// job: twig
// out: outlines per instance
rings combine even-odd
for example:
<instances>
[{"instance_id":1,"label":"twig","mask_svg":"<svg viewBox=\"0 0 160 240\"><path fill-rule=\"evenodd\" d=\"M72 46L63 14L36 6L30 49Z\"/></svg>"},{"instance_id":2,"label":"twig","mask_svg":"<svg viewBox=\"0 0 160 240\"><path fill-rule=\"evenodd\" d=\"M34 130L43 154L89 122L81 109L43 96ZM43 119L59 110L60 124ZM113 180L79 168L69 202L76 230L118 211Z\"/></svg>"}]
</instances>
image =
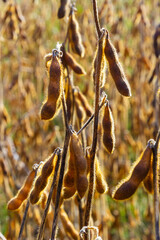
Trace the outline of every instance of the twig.
<instances>
[{"instance_id":1,"label":"twig","mask_svg":"<svg viewBox=\"0 0 160 240\"><path fill-rule=\"evenodd\" d=\"M56 163L54 175L52 183L49 194L47 201L47 202L44 212L41 223L38 235L37 240L41 240L42 238L43 233L46 219L48 212L52 196L54 188L55 188L56 182L57 177L60 164L61 153L61 149L59 148L56 149L56 153L58 156L58 158Z\"/></svg>"},{"instance_id":2,"label":"twig","mask_svg":"<svg viewBox=\"0 0 160 240\"><path fill-rule=\"evenodd\" d=\"M95 115L95 113L93 114L92 115L86 122L82 127L77 133L78 136L88 125L93 119ZM99 107L99 111L100 110L106 101L102 100L102 102Z\"/></svg>"},{"instance_id":3,"label":"twig","mask_svg":"<svg viewBox=\"0 0 160 240\"><path fill-rule=\"evenodd\" d=\"M159 236L159 171L158 173L159 169L159 159L157 157L158 150L159 144L160 134L160 130L159 130L156 141L155 145L153 149L153 175L154 191L154 214L155 230L155 239L158 240L160 239Z\"/></svg>"}]
</instances>

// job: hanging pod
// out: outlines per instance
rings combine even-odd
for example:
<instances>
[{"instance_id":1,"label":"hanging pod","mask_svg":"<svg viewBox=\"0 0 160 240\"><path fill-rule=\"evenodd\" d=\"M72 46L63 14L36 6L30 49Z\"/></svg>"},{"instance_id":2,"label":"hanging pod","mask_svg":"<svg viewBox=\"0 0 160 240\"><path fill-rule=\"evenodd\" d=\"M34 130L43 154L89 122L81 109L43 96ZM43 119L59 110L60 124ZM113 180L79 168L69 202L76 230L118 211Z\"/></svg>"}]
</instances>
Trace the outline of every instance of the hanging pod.
<instances>
[{"instance_id":1,"label":"hanging pod","mask_svg":"<svg viewBox=\"0 0 160 240\"><path fill-rule=\"evenodd\" d=\"M16 210L21 206L25 199L27 199L32 186L32 185L35 175L36 172L34 168L29 174L26 179L24 184L18 192L16 196L9 201L7 205L8 210Z\"/></svg>"},{"instance_id":2,"label":"hanging pod","mask_svg":"<svg viewBox=\"0 0 160 240\"><path fill-rule=\"evenodd\" d=\"M39 176L37 176L37 178L35 180L34 186L30 194L30 200L31 204L36 204L40 199L42 191L44 190L47 185L48 181L48 179L53 172L54 170L54 166L56 161L57 161L58 156L55 151L44 163L42 167L42 169Z\"/></svg>"},{"instance_id":3,"label":"hanging pod","mask_svg":"<svg viewBox=\"0 0 160 240\"><path fill-rule=\"evenodd\" d=\"M70 147L70 154L73 156L76 172L75 176L76 180L76 188L78 193L80 197L81 198L82 198L87 190L88 186L87 171L87 161L85 157L84 156L83 149L80 140L75 132L73 132L71 136Z\"/></svg>"},{"instance_id":4,"label":"hanging pod","mask_svg":"<svg viewBox=\"0 0 160 240\"><path fill-rule=\"evenodd\" d=\"M65 16L67 7L69 4L69 0L60 0L60 6L58 10L58 14L57 15L59 19L63 18Z\"/></svg>"},{"instance_id":5,"label":"hanging pod","mask_svg":"<svg viewBox=\"0 0 160 240\"><path fill-rule=\"evenodd\" d=\"M54 49L52 55L51 63L49 67L49 80L48 93L47 100L43 105L41 109L41 119L44 120L49 120L53 118L60 104L60 100L62 85L62 81L63 75L62 66L60 60L58 56L58 51Z\"/></svg>"},{"instance_id":6,"label":"hanging pod","mask_svg":"<svg viewBox=\"0 0 160 240\"><path fill-rule=\"evenodd\" d=\"M131 91L130 86L127 79L126 78L123 68L119 60L117 52L115 48L111 42L110 38L109 37L109 33L107 32L106 36L106 40L105 45L104 52L109 65L109 69L112 77L116 85L117 89L123 96L130 97L131 95Z\"/></svg>"},{"instance_id":7,"label":"hanging pod","mask_svg":"<svg viewBox=\"0 0 160 240\"><path fill-rule=\"evenodd\" d=\"M69 16L68 30L69 38L69 42L71 46L73 52L77 54L81 57L84 57L85 51L84 47L82 43L82 40L79 29L79 25L76 19L75 14L74 8L72 6Z\"/></svg>"},{"instance_id":8,"label":"hanging pod","mask_svg":"<svg viewBox=\"0 0 160 240\"><path fill-rule=\"evenodd\" d=\"M135 163L131 169L129 176L127 177L119 183L115 189L112 194L112 197L116 200L124 200L129 198L134 194L138 187L141 182L145 179L149 172L151 165L152 149L155 143L155 141L151 139L150 139L145 149L141 155Z\"/></svg>"},{"instance_id":9,"label":"hanging pod","mask_svg":"<svg viewBox=\"0 0 160 240\"><path fill-rule=\"evenodd\" d=\"M107 100L107 104L106 102L104 109L102 122L103 134L103 144L105 148L109 154L113 153L115 146L115 140L114 127L114 123L113 116L111 110L109 106L109 102Z\"/></svg>"}]
</instances>

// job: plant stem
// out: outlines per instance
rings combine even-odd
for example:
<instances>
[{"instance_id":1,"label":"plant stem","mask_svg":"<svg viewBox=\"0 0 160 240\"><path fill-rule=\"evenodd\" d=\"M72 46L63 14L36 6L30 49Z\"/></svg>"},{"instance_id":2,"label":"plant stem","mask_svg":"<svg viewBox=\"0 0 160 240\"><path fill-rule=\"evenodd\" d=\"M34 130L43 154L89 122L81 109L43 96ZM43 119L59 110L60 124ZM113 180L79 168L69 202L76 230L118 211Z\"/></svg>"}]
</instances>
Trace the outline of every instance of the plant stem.
<instances>
[{"instance_id":1,"label":"plant stem","mask_svg":"<svg viewBox=\"0 0 160 240\"><path fill-rule=\"evenodd\" d=\"M61 153L61 149L59 148L58 148L54 151L57 151L54 153L58 155L58 157L55 168L54 175L52 183L49 194L47 201L47 202L44 212L41 223L38 235L37 240L41 240L42 238L43 233L46 219L48 212L50 204L52 197L53 191L56 185L56 181L57 177L60 164Z\"/></svg>"},{"instance_id":2,"label":"plant stem","mask_svg":"<svg viewBox=\"0 0 160 240\"><path fill-rule=\"evenodd\" d=\"M100 25L98 15L97 0L92 0L93 9L94 15L94 19L96 27L98 37L99 39L101 35L101 31L100 28L101 30Z\"/></svg>"},{"instance_id":3,"label":"plant stem","mask_svg":"<svg viewBox=\"0 0 160 240\"><path fill-rule=\"evenodd\" d=\"M89 188L87 200L85 215L85 226L88 226L89 224L91 214L91 210L92 206L93 198L95 187L95 157L97 144L98 134L98 127L99 109L100 90L100 83L101 71L103 44L103 37L105 33L106 32L102 32L98 42L98 56L96 57L97 61L96 60L95 77L95 112L94 121L93 140L91 150L91 157L89 181ZM88 234L86 235L86 239L88 238L87 236ZM93 6L94 8L94 3Z\"/></svg>"},{"instance_id":4,"label":"plant stem","mask_svg":"<svg viewBox=\"0 0 160 240\"><path fill-rule=\"evenodd\" d=\"M25 210L22 221L20 230L19 234L18 239L19 240L21 239L24 227L27 215L30 203L29 199L28 198Z\"/></svg>"},{"instance_id":5,"label":"plant stem","mask_svg":"<svg viewBox=\"0 0 160 240\"><path fill-rule=\"evenodd\" d=\"M56 198L55 207L53 223L52 228L51 240L55 239L56 235L56 231L58 219L58 215L59 209L60 198L62 186L64 173L65 167L65 162L68 148L70 137L70 130L68 129L66 129L66 133L65 138L63 149L62 156L61 166L59 179L58 184Z\"/></svg>"},{"instance_id":6,"label":"plant stem","mask_svg":"<svg viewBox=\"0 0 160 240\"><path fill-rule=\"evenodd\" d=\"M159 167L159 156L157 157L158 154L157 154L159 150L158 151L159 143L160 136L160 132L159 130L157 137L155 145L153 149L153 175L154 191L154 215L155 231L155 239L158 240L160 239L159 236Z\"/></svg>"},{"instance_id":7,"label":"plant stem","mask_svg":"<svg viewBox=\"0 0 160 240\"><path fill-rule=\"evenodd\" d=\"M58 217L60 201L61 192L62 188L64 173L65 169L66 157L68 149L69 142L71 133L71 127L69 127L68 122L66 107L66 104L64 94L64 90L63 92L62 99L63 109L64 117L65 121L66 131L64 143L62 155L61 166L60 171L58 184L57 189L56 199L55 204L55 208L53 221L52 228L51 240L55 239L56 235L56 231L57 227Z\"/></svg>"}]
</instances>

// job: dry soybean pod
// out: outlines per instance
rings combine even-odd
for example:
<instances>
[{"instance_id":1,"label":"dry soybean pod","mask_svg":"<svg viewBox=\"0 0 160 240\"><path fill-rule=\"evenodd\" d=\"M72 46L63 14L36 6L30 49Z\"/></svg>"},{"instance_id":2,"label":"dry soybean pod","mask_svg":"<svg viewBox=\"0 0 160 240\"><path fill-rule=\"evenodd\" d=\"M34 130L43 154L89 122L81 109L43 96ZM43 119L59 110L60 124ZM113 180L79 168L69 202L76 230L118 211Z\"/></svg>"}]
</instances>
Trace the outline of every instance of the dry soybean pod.
<instances>
[{"instance_id":1,"label":"dry soybean pod","mask_svg":"<svg viewBox=\"0 0 160 240\"><path fill-rule=\"evenodd\" d=\"M49 53L44 56L45 66L47 70L49 70L51 62L52 57L52 53Z\"/></svg>"},{"instance_id":2,"label":"dry soybean pod","mask_svg":"<svg viewBox=\"0 0 160 240\"><path fill-rule=\"evenodd\" d=\"M24 185L21 188L18 192L16 196L9 201L7 205L8 210L16 210L21 206L25 199L27 199L32 186L33 181L35 176L36 171L34 168L29 174L25 181Z\"/></svg>"},{"instance_id":3,"label":"dry soybean pod","mask_svg":"<svg viewBox=\"0 0 160 240\"><path fill-rule=\"evenodd\" d=\"M118 200L124 200L129 198L134 194L137 189L139 185L146 177L149 171L151 165L152 149L154 145L154 140L150 139L145 149L139 158L134 164L128 177L121 181L117 186L113 192L112 197L113 199Z\"/></svg>"},{"instance_id":4,"label":"dry soybean pod","mask_svg":"<svg viewBox=\"0 0 160 240\"><path fill-rule=\"evenodd\" d=\"M130 86L126 78L124 71L120 62L119 61L118 55L116 50L111 41L109 37L109 33L107 31L105 47L104 49L105 55L109 65L109 69L113 79L119 92L123 95L130 98L131 94Z\"/></svg>"},{"instance_id":5,"label":"dry soybean pod","mask_svg":"<svg viewBox=\"0 0 160 240\"><path fill-rule=\"evenodd\" d=\"M70 147L70 154L73 154L73 156L76 172L76 188L78 193L81 199L83 197L88 187L87 170L87 161L85 157L84 156L83 149L80 141L77 134L74 131L71 136Z\"/></svg>"},{"instance_id":6,"label":"dry soybean pod","mask_svg":"<svg viewBox=\"0 0 160 240\"><path fill-rule=\"evenodd\" d=\"M74 184L72 187L63 187L62 194L62 198L64 199L68 199L74 196L75 192L76 192L76 188Z\"/></svg>"},{"instance_id":7,"label":"dry soybean pod","mask_svg":"<svg viewBox=\"0 0 160 240\"><path fill-rule=\"evenodd\" d=\"M84 47L82 43L82 39L79 31L79 25L75 17L74 7L72 5L71 10L69 16L69 23L68 27L69 39L71 46L72 49L74 53L78 54L80 57L84 57L85 51Z\"/></svg>"},{"instance_id":8,"label":"dry soybean pod","mask_svg":"<svg viewBox=\"0 0 160 240\"><path fill-rule=\"evenodd\" d=\"M108 187L107 183L104 178L103 174L100 168L99 161L97 157L98 156L95 156L95 160L96 176L96 189L98 193L102 194L107 192L108 191ZM90 163L91 154L90 153L91 149L92 148L88 147L86 149L86 154L87 164L88 166L87 173L89 173Z\"/></svg>"},{"instance_id":9,"label":"dry soybean pod","mask_svg":"<svg viewBox=\"0 0 160 240\"><path fill-rule=\"evenodd\" d=\"M57 157L56 150L47 160L42 167L41 174L36 178L34 186L30 194L30 201L32 204L36 204L39 200L41 195L41 193L46 186L48 181L48 179L52 173L54 169L54 164L57 160L58 156Z\"/></svg>"},{"instance_id":10,"label":"dry soybean pod","mask_svg":"<svg viewBox=\"0 0 160 240\"><path fill-rule=\"evenodd\" d=\"M156 29L153 39L154 40L153 43L154 47L155 55L157 58L160 56L160 45L159 41L160 37L160 23L156 28Z\"/></svg>"},{"instance_id":11,"label":"dry soybean pod","mask_svg":"<svg viewBox=\"0 0 160 240\"><path fill-rule=\"evenodd\" d=\"M113 116L111 110L109 106L109 102L107 100L107 103L105 105L104 110L102 123L103 133L103 143L105 147L105 148L108 152L109 153L111 154L114 150L115 146L115 140L114 127L114 123Z\"/></svg>"},{"instance_id":12,"label":"dry soybean pod","mask_svg":"<svg viewBox=\"0 0 160 240\"><path fill-rule=\"evenodd\" d=\"M69 159L67 172L65 173L64 178L64 183L63 181L64 187L73 187L75 182L75 174L76 174L75 170L74 157L72 153L71 152L70 150L70 155Z\"/></svg>"},{"instance_id":13,"label":"dry soybean pod","mask_svg":"<svg viewBox=\"0 0 160 240\"><path fill-rule=\"evenodd\" d=\"M77 62L74 58L70 53L66 52L64 46L61 48L63 52L63 56L62 59L65 65L66 65L72 68L73 71L77 74L81 75L85 75L86 73L82 66L79 64Z\"/></svg>"},{"instance_id":14,"label":"dry soybean pod","mask_svg":"<svg viewBox=\"0 0 160 240\"><path fill-rule=\"evenodd\" d=\"M96 160L95 158L96 172L96 189L98 193L102 194L107 192L108 191L108 187L107 183L104 178L102 171L101 171L98 158L95 156Z\"/></svg>"},{"instance_id":15,"label":"dry soybean pod","mask_svg":"<svg viewBox=\"0 0 160 240\"><path fill-rule=\"evenodd\" d=\"M59 19L63 18L64 17L66 13L66 9L69 2L69 0L60 0L61 4L60 2L60 6L58 10L58 14L57 14Z\"/></svg>"},{"instance_id":16,"label":"dry soybean pod","mask_svg":"<svg viewBox=\"0 0 160 240\"><path fill-rule=\"evenodd\" d=\"M95 86L95 82L96 76L95 77L96 72L96 68L98 61L100 65L100 87L103 87L105 83L105 76L104 78L106 67L106 61L104 53L105 36L106 34L105 35L105 31L103 28L103 33L101 38L98 43L98 47L95 54L93 68L93 76L94 84Z\"/></svg>"},{"instance_id":17,"label":"dry soybean pod","mask_svg":"<svg viewBox=\"0 0 160 240\"><path fill-rule=\"evenodd\" d=\"M48 88L48 95L47 100L44 104L41 109L41 119L44 120L48 120L53 118L56 112L58 105L59 100L61 93L62 78L63 76L62 66L59 59L58 54L61 54L56 50L54 49L52 53L52 58L50 67L49 72L49 80L50 80Z\"/></svg>"},{"instance_id":18,"label":"dry soybean pod","mask_svg":"<svg viewBox=\"0 0 160 240\"><path fill-rule=\"evenodd\" d=\"M65 84L65 92L66 104L67 108L68 122L71 122L72 121L73 113L73 97L72 90L72 86L70 78L70 77L69 75Z\"/></svg>"},{"instance_id":19,"label":"dry soybean pod","mask_svg":"<svg viewBox=\"0 0 160 240\"><path fill-rule=\"evenodd\" d=\"M76 111L77 117L80 123L84 123L83 122L86 116L83 106L82 106L80 101L79 101L75 95L74 94L74 98L75 102L74 100Z\"/></svg>"},{"instance_id":20,"label":"dry soybean pod","mask_svg":"<svg viewBox=\"0 0 160 240\"><path fill-rule=\"evenodd\" d=\"M78 87L74 88L78 91L75 91L75 94L81 103L85 111L87 116L90 117L91 116L93 111L92 110L87 100L87 99L83 94Z\"/></svg>"},{"instance_id":21,"label":"dry soybean pod","mask_svg":"<svg viewBox=\"0 0 160 240\"><path fill-rule=\"evenodd\" d=\"M65 211L65 210L61 208L60 211L60 215L61 221L65 230L66 234L70 236L68 237L70 237L75 240L78 240L79 238L79 234L77 230L75 228L73 224L68 217L68 216Z\"/></svg>"}]
</instances>

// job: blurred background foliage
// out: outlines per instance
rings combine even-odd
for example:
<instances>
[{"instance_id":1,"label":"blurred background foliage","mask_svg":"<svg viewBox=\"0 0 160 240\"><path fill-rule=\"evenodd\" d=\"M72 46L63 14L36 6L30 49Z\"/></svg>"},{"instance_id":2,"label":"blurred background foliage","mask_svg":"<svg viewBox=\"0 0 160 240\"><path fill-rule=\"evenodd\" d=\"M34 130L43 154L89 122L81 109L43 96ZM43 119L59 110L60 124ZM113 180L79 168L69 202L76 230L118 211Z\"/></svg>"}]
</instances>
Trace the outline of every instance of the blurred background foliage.
<instances>
[{"instance_id":1,"label":"blurred background foliage","mask_svg":"<svg viewBox=\"0 0 160 240\"><path fill-rule=\"evenodd\" d=\"M0 231L9 239L17 239L25 206L16 212L9 212L6 207L9 199L13 197L21 186L27 174L34 164L42 161L51 154L57 146L63 147L64 133L63 120L61 110L54 120L45 122L40 120L39 112L46 95L48 80L44 62L44 56L55 48L57 42L62 43L65 38L67 31L68 16L61 20L56 17L60 1L56 0L47 1L43 0L18 0L12 3L21 8L20 15L21 19L17 19L12 9L9 16L5 17L11 1L7 1L0 1L1 12L0 17L0 200ZM158 0L149 1L129 0L98 0L99 15L101 25L109 30L111 39L117 50L132 90L132 98L124 98L118 93L109 74L107 74L106 83L103 90L107 93L112 110L115 124L116 145L114 153L110 155L105 151L101 143L101 136L99 137L98 156L111 192L114 186L124 177L128 174L131 165L144 149L148 140L155 137L158 129L160 116L158 86L159 86L158 77L154 77L151 83L148 82L150 78L156 62L153 45L153 37L156 27L160 22L160 4ZM135 240L154 240L153 219L153 198L141 187L132 198L124 202L115 202L108 193L100 196L96 193L93 209L93 225L99 226L101 239L118 240L126 239ZM91 1L77 0L76 4L77 10L76 17L79 23L86 54L83 59L74 55L76 59L85 69L88 74L80 77L73 74L74 85L79 87L86 96L93 109L94 93L93 82L91 77L92 63L96 46L96 32L93 17ZM40 223L42 211L38 206L31 206L28 216L23 239L35 239L37 230ZM70 218L78 231L77 207L73 199L65 203L65 208ZM44 239L48 239L52 221L53 213L48 216ZM65 232L60 221L58 239L71 239ZM91 143L92 125L86 129L87 143ZM139 10L142 6L143 11Z\"/></svg>"}]
</instances>

